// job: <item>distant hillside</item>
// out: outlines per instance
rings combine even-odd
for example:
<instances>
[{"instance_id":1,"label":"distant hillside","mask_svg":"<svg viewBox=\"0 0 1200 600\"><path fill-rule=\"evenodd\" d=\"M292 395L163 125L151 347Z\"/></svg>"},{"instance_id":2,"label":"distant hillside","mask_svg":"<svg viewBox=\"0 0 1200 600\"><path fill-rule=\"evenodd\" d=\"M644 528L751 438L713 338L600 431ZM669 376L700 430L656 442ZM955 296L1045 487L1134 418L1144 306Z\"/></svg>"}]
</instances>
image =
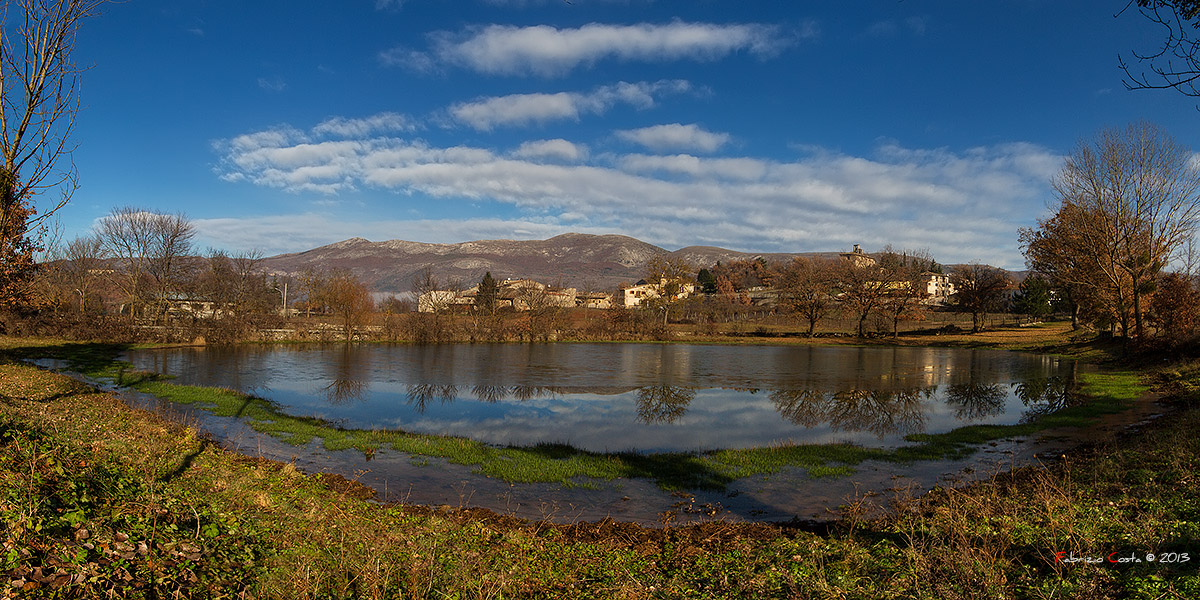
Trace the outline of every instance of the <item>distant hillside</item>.
<instances>
[{"instance_id":1,"label":"distant hillside","mask_svg":"<svg viewBox=\"0 0 1200 600\"><path fill-rule=\"evenodd\" d=\"M838 258L839 252L780 253L751 253L735 251L711 246L689 246L670 253L671 257L678 257L697 268L710 267L718 262L726 263L735 260L744 260L762 258L769 262L786 262L797 256L804 256L828 259Z\"/></svg>"},{"instance_id":2,"label":"distant hillside","mask_svg":"<svg viewBox=\"0 0 1200 600\"><path fill-rule=\"evenodd\" d=\"M496 279L524 278L583 289L609 290L624 282L632 283L643 277L645 264L658 255L678 256L698 268L732 260L762 257L769 261L786 260L801 255L837 256L836 252L824 253L770 254L741 252L713 247L695 246L672 252L627 236L614 235L564 234L545 240L524 241L502 240L473 241L455 244L432 244L396 240L377 242L354 238L303 252L270 257L263 260L265 271L278 275L297 275L306 270L348 269L376 292L405 292L411 290L414 276L428 266L441 282L459 280L466 286L475 285L489 270Z\"/></svg>"}]
</instances>

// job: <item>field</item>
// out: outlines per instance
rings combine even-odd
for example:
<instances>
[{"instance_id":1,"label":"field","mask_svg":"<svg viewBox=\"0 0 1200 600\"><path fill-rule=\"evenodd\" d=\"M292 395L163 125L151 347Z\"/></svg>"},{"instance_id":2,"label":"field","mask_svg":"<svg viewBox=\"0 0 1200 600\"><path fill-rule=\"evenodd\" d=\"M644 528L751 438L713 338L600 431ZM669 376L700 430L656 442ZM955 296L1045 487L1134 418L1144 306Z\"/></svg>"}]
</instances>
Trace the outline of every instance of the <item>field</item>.
<instances>
[{"instance_id":1,"label":"field","mask_svg":"<svg viewBox=\"0 0 1200 600\"><path fill-rule=\"evenodd\" d=\"M478 510L381 504L370 501L370 491L337 476L299 474L292 466L225 452L193 429L129 407L115 398L70 379L17 362L35 346L61 346L60 340L0 339L0 507L2 530L0 597L45 597L480 598L982 598L1190 598L1200 596L1200 480L1200 409L1196 404L1200 365L1178 359L1129 357L1121 347L1068 337L1063 326L1006 328L979 335L910 335L890 343L1009 347L1080 356L1115 367L1137 367L1137 377L1106 377L1087 390L1099 402L1132 401L1148 383L1168 399L1169 416L1069 453L1051 466L1000 473L980 484L894 499L892 514L867 518L852 503L833 524L749 525L723 522L671 527L645 527L608 521L565 525L529 522ZM760 335L738 341L799 343L792 335L776 340Z\"/></svg>"}]
</instances>

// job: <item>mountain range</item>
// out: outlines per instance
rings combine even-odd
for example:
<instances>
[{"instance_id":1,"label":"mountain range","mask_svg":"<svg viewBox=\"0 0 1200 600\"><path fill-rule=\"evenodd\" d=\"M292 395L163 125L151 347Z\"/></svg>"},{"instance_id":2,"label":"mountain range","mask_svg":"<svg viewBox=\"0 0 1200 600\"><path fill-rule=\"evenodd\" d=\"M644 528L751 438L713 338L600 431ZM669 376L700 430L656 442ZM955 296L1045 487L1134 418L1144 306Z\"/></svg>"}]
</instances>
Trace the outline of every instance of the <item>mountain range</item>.
<instances>
[{"instance_id":1,"label":"mountain range","mask_svg":"<svg viewBox=\"0 0 1200 600\"><path fill-rule=\"evenodd\" d=\"M395 240L376 242L357 237L302 252L274 256L263 259L262 264L268 275L295 276L307 270L347 269L374 291L380 293L402 293L412 290L414 277L428 267L440 283L459 282L466 288L478 283L488 271L497 279L526 278L550 284L600 291L613 289L622 283L633 283L644 277L646 263L656 256L680 258L696 268L712 267L716 262L762 258L769 261L789 260L797 256L837 256L837 252L805 253L749 253L708 246L692 246L672 251L627 236L567 233L545 240L518 241L510 240L486 240L449 244L435 244Z\"/></svg>"}]
</instances>

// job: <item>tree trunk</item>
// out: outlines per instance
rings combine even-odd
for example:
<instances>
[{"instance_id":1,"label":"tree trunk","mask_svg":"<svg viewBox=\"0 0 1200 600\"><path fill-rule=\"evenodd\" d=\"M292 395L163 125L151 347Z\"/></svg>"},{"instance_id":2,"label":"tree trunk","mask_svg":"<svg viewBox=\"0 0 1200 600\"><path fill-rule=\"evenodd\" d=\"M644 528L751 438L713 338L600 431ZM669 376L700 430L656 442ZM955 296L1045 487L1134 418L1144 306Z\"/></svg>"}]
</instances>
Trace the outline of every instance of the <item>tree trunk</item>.
<instances>
[{"instance_id":1,"label":"tree trunk","mask_svg":"<svg viewBox=\"0 0 1200 600\"><path fill-rule=\"evenodd\" d=\"M1133 295L1135 331L1135 335L1139 340L1143 338L1144 330L1141 309L1141 296L1135 285Z\"/></svg>"}]
</instances>

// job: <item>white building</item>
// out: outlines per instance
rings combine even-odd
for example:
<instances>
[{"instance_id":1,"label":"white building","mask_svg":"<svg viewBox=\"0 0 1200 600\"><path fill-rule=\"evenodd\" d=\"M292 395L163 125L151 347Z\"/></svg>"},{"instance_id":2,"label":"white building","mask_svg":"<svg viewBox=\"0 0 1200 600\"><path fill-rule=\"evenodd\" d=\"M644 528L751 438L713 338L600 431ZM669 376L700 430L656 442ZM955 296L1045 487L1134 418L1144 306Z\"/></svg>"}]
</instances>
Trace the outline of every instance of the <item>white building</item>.
<instances>
[{"instance_id":1,"label":"white building","mask_svg":"<svg viewBox=\"0 0 1200 600\"><path fill-rule=\"evenodd\" d=\"M638 306L644 302L661 296L661 290L666 284L665 280L657 284L643 283L625 288L623 291L623 304L626 308L630 308ZM695 292L695 285L691 283L685 283L680 286L679 291L672 300L673 301L689 297Z\"/></svg>"},{"instance_id":2,"label":"white building","mask_svg":"<svg viewBox=\"0 0 1200 600\"><path fill-rule=\"evenodd\" d=\"M931 304L945 304L956 291L954 286L950 281L950 276L946 274L929 272L924 272L921 277L928 299L925 301Z\"/></svg>"}]
</instances>

